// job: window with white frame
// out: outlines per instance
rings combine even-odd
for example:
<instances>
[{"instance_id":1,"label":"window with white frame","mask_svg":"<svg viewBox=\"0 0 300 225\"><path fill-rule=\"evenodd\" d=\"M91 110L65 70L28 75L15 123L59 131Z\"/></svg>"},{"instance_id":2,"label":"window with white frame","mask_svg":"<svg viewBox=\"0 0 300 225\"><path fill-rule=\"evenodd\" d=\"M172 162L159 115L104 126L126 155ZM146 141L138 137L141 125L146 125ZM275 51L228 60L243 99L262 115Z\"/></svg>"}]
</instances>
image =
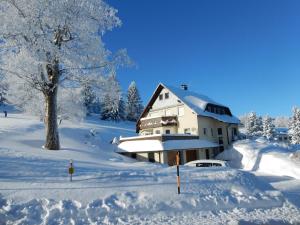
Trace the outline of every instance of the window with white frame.
<instances>
[{"instance_id":1,"label":"window with white frame","mask_svg":"<svg viewBox=\"0 0 300 225\"><path fill-rule=\"evenodd\" d=\"M184 116L184 107L179 107L178 110L178 116Z\"/></svg>"}]
</instances>

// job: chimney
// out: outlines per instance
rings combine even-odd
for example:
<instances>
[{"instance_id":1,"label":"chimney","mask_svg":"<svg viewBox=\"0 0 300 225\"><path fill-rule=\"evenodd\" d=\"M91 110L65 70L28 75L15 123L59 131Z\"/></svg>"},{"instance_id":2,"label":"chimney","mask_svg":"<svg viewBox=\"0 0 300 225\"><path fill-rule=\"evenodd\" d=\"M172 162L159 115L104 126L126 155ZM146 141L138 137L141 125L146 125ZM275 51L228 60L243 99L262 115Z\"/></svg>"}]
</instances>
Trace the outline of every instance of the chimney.
<instances>
[{"instance_id":1,"label":"chimney","mask_svg":"<svg viewBox=\"0 0 300 225\"><path fill-rule=\"evenodd\" d=\"M187 89L188 91L188 85L186 84L181 84L181 89L186 91Z\"/></svg>"}]
</instances>

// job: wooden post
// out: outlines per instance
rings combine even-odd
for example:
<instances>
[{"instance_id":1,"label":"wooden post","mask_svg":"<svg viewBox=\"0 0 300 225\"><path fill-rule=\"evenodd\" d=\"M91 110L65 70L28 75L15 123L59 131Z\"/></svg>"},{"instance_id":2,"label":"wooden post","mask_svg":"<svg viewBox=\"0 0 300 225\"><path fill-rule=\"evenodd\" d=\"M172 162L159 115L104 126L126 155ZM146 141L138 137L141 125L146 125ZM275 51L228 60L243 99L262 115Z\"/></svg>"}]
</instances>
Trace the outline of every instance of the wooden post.
<instances>
[{"instance_id":1,"label":"wooden post","mask_svg":"<svg viewBox=\"0 0 300 225\"><path fill-rule=\"evenodd\" d=\"M72 175L74 172L73 162L74 161L70 160L70 163L68 171L70 176L70 182L72 182Z\"/></svg>"},{"instance_id":2,"label":"wooden post","mask_svg":"<svg viewBox=\"0 0 300 225\"><path fill-rule=\"evenodd\" d=\"M180 152L178 151L176 155L176 159L177 169L177 180L178 194L180 194L180 178L179 171L180 157Z\"/></svg>"}]
</instances>

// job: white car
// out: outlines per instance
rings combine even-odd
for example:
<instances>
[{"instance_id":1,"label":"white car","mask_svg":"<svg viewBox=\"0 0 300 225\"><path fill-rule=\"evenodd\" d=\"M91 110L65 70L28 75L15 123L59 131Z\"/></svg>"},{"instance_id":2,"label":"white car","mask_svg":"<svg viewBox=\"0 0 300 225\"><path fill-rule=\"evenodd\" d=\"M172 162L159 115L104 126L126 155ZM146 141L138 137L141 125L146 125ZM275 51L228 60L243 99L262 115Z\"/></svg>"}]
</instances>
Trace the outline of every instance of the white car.
<instances>
[{"instance_id":1,"label":"white car","mask_svg":"<svg viewBox=\"0 0 300 225\"><path fill-rule=\"evenodd\" d=\"M186 163L185 166L198 167L228 167L228 165L226 161L218 160L208 159L205 159L201 160L197 160Z\"/></svg>"}]
</instances>

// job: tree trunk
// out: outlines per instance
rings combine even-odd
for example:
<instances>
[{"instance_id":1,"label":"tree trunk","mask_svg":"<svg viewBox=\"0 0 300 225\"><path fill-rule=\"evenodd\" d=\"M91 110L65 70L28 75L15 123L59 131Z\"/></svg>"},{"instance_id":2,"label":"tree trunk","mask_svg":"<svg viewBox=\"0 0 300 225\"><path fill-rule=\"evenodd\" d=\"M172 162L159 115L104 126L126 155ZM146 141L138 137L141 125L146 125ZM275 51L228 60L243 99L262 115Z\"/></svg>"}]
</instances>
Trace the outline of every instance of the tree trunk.
<instances>
[{"instance_id":1,"label":"tree trunk","mask_svg":"<svg viewBox=\"0 0 300 225\"><path fill-rule=\"evenodd\" d=\"M59 150L60 148L59 135L58 131L57 118L57 87L52 91L50 92L45 95L46 111L45 123L46 127L46 139L45 148L51 150Z\"/></svg>"},{"instance_id":2,"label":"tree trunk","mask_svg":"<svg viewBox=\"0 0 300 225\"><path fill-rule=\"evenodd\" d=\"M60 149L60 145L58 129L57 118L57 95L58 89L59 75L59 71L58 60L54 60L52 64L49 64L47 68L49 80L51 84L46 92L44 92L45 100L45 117L46 135L46 139L45 148L49 150L58 150Z\"/></svg>"}]
</instances>

